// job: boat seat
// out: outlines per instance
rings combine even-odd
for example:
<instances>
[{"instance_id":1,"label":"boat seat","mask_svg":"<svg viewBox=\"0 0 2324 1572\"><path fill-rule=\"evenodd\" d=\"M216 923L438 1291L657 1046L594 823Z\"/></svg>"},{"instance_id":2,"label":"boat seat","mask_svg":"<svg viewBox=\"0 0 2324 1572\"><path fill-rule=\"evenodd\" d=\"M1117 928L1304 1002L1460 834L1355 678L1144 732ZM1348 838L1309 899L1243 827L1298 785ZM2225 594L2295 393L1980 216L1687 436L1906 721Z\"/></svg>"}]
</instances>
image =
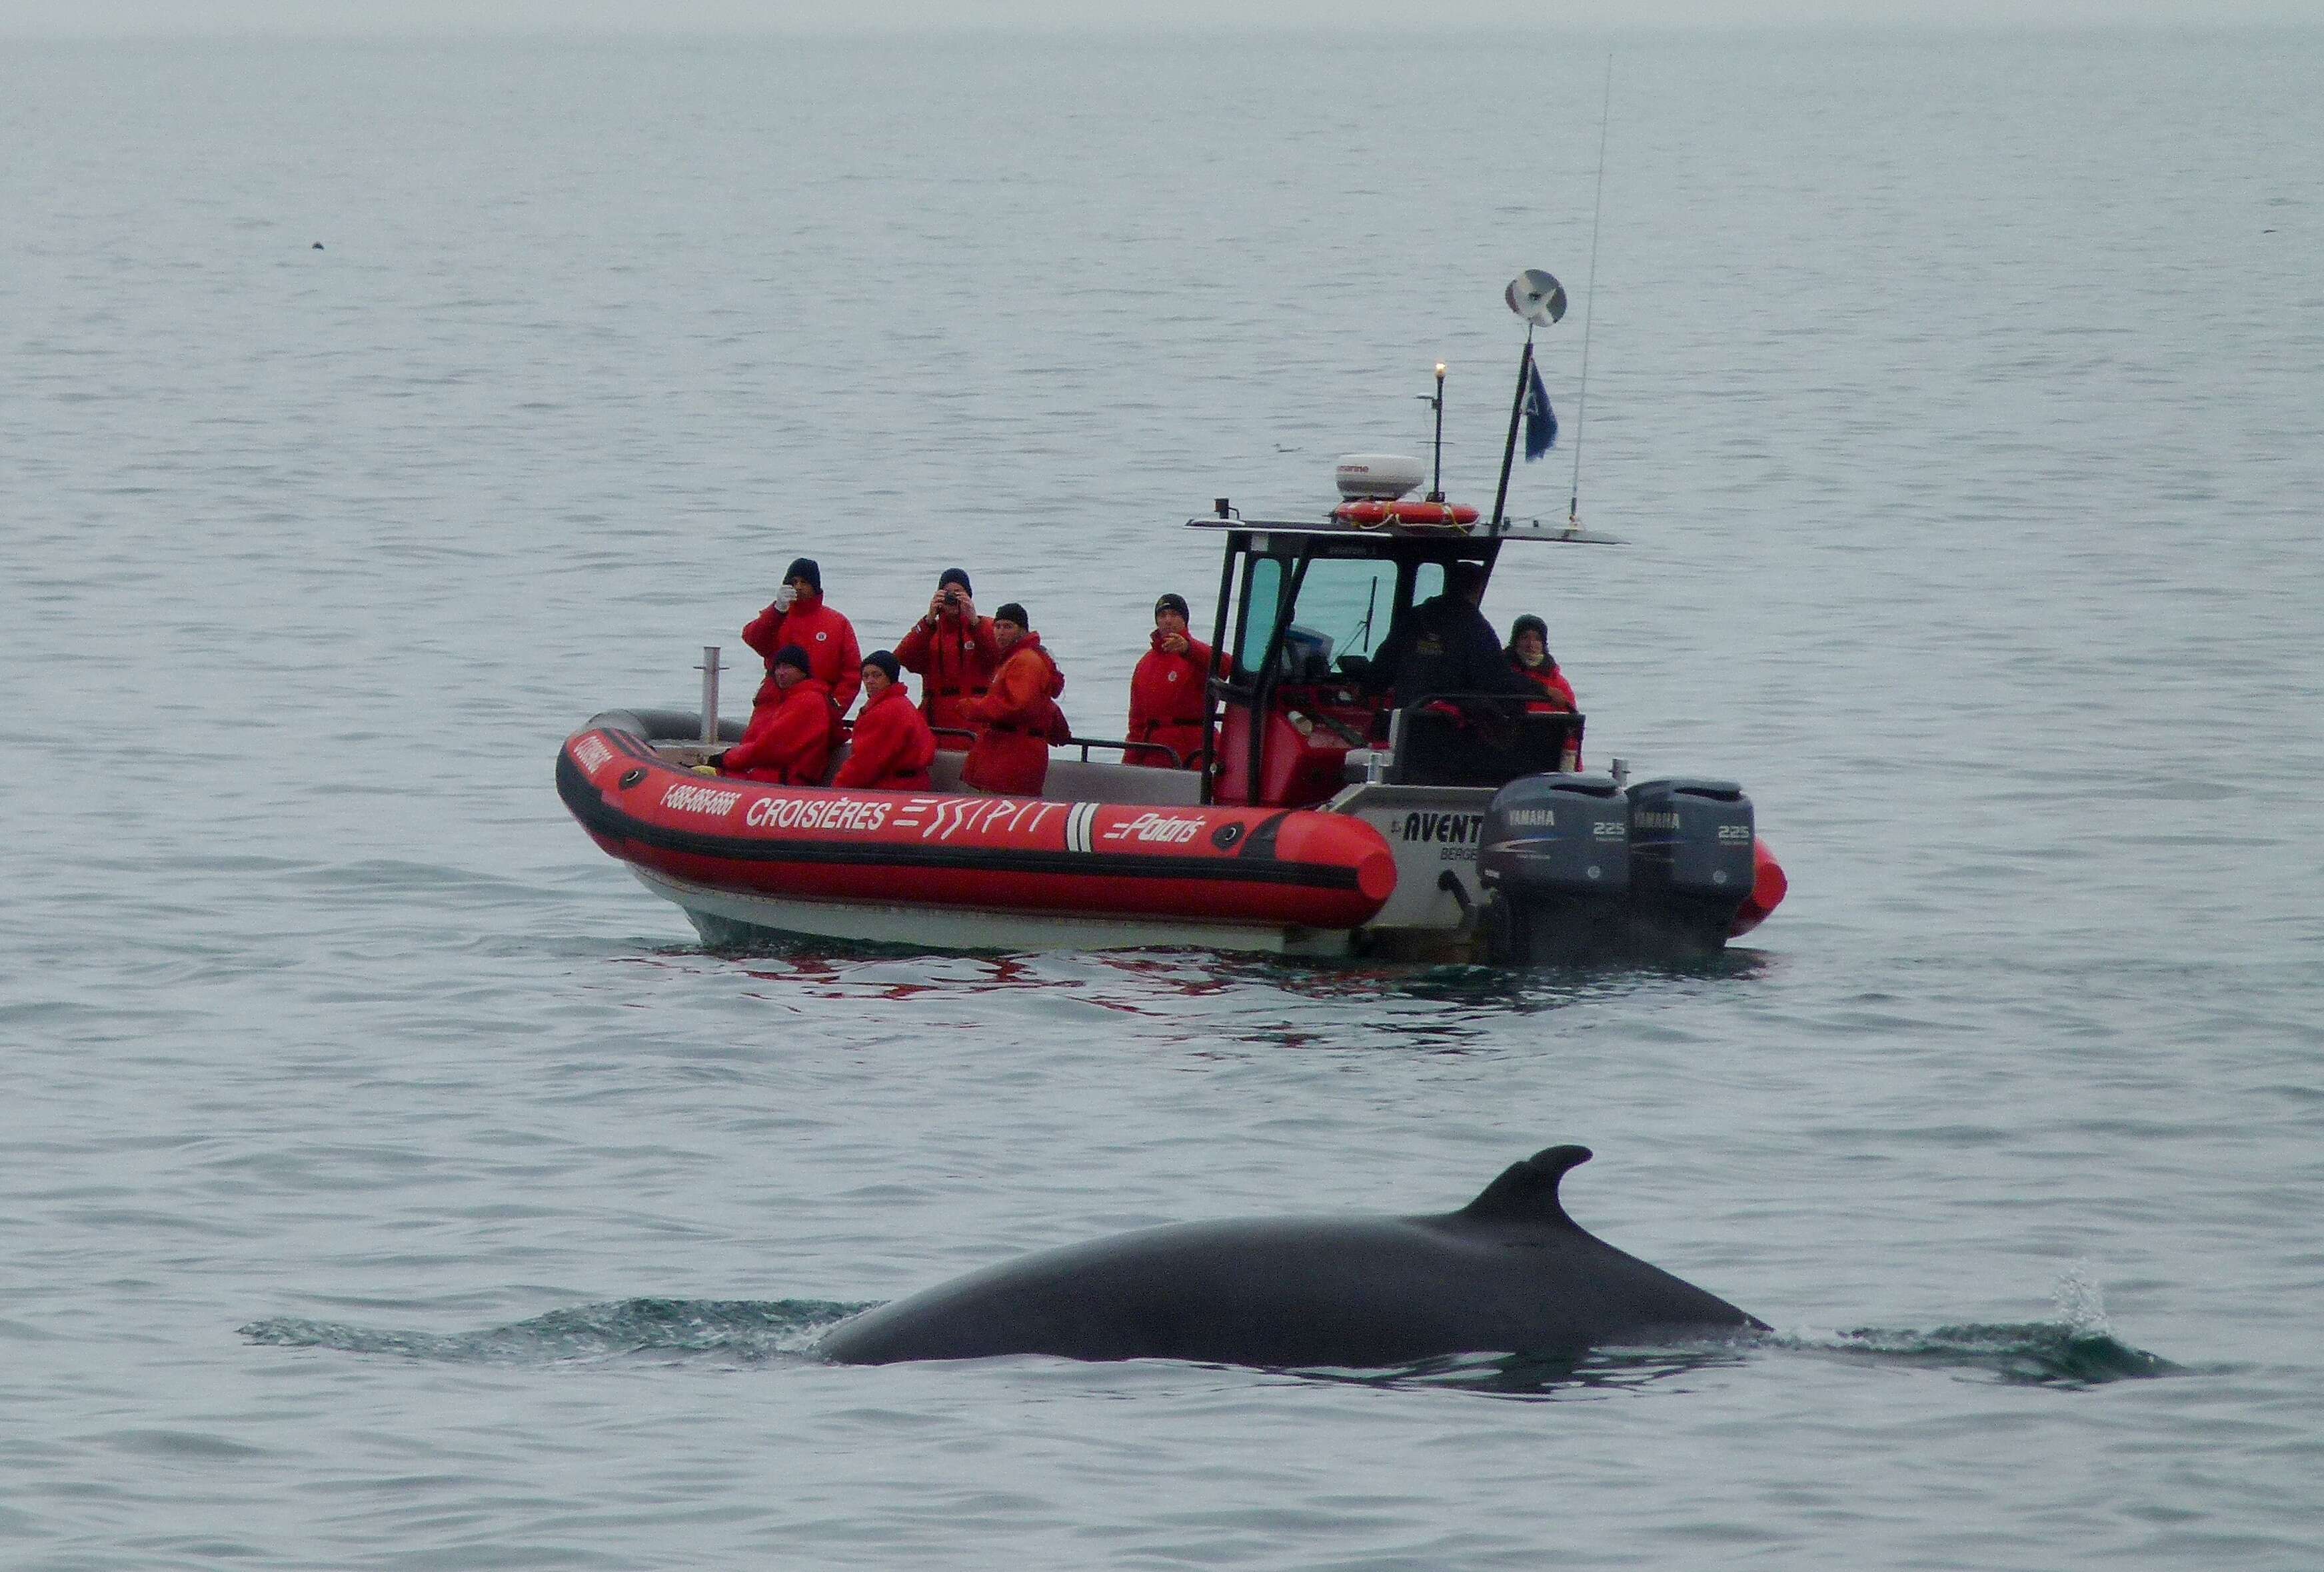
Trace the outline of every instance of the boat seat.
<instances>
[{"instance_id":1,"label":"boat seat","mask_svg":"<svg viewBox=\"0 0 2324 1572\"><path fill-rule=\"evenodd\" d=\"M1053 755L1042 793L1045 800L1148 805L1191 806L1200 805L1202 781L1200 772L1145 765L1099 763L1059 758Z\"/></svg>"},{"instance_id":2,"label":"boat seat","mask_svg":"<svg viewBox=\"0 0 2324 1572\"><path fill-rule=\"evenodd\" d=\"M1087 801L1148 805L1194 806L1201 803L1201 776L1197 772L1138 765L1085 762L1053 754L1042 795L1047 800ZM960 778L965 753L939 749L931 766L932 791L950 793L963 791Z\"/></svg>"}]
</instances>

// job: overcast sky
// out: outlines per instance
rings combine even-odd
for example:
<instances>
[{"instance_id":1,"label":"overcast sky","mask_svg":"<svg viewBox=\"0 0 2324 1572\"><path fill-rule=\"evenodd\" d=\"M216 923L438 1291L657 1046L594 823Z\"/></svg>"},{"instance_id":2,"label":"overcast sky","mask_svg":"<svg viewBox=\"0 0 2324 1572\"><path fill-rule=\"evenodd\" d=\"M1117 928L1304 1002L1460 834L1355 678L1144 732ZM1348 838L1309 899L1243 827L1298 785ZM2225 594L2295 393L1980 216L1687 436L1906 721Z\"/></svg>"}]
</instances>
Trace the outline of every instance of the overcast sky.
<instances>
[{"instance_id":1,"label":"overcast sky","mask_svg":"<svg viewBox=\"0 0 2324 1572\"><path fill-rule=\"evenodd\" d=\"M1942 26L2324 25L2324 0L0 0L0 33L19 36L244 32L332 33L521 32L920 32L972 30L1078 31L1288 28L1362 30L1679 28L1808 23Z\"/></svg>"}]
</instances>

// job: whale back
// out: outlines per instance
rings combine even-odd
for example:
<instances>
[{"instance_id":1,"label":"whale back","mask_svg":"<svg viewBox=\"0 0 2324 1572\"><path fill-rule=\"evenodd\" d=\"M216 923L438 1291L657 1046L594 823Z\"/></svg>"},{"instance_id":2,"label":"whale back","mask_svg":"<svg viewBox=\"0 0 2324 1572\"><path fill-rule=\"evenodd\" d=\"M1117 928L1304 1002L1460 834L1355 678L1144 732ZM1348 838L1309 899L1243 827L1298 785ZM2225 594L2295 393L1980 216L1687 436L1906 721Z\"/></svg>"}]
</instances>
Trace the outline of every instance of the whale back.
<instances>
[{"instance_id":1,"label":"whale back","mask_svg":"<svg viewBox=\"0 0 2324 1572\"><path fill-rule=\"evenodd\" d=\"M1558 1195L1563 1176L1592 1155L1586 1147L1553 1146L1506 1170L1463 1208L1434 1216L1281 1216L1166 1225L1045 1251L980 1270L857 1316L825 1336L824 1355L850 1364L1040 1354L1093 1360L1155 1357L1276 1368L1388 1367L1459 1353L1571 1354L1636 1332L1756 1327L1743 1311L1594 1237L1570 1219Z\"/></svg>"}]
</instances>

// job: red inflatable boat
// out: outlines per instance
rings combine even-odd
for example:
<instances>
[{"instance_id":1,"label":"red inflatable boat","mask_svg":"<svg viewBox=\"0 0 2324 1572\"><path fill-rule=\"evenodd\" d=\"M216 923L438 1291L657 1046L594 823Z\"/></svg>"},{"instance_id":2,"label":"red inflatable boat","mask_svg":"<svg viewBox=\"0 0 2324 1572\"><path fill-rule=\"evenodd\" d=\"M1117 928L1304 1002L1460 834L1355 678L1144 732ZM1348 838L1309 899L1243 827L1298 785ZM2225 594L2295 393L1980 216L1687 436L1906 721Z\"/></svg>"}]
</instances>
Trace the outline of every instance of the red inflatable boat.
<instances>
[{"instance_id":1,"label":"red inflatable boat","mask_svg":"<svg viewBox=\"0 0 2324 1572\"><path fill-rule=\"evenodd\" d=\"M1379 832L1358 818L1285 809L1053 800L937 791L913 793L774 786L701 775L665 756L616 712L568 738L558 762L558 786L565 804L601 847L687 910L713 942L733 938L729 927L977 948L1044 942L1221 944L1228 948L1291 948L1304 930L1340 934L1360 927L1379 911L1396 886L1395 857Z\"/></svg>"},{"instance_id":2,"label":"red inflatable boat","mask_svg":"<svg viewBox=\"0 0 2324 1572\"><path fill-rule=\"evenodd\" d=\"M718 649L706 647L700 711L607 711L567 740L556 770L561 799L599 846L684 911L710 944L743 946L779 933L968 949L1183 946L1526 966L1711 955L1764 920L1784 898L1787 883L1739 783L1687 775L1632 780L1624 758L1606 756L1603 773L1582 770L1584 717L1571 702L1486 661L1446 661L1434 621L1460 586L1471 600L1508 548L1610 544L1576 521L1517 521L1503 510L1518 423L1512 413L1493 513L1416 490L1424 467L1397 454L1350 454L1336 467L1342 504L1305 516L1248 519L1223 496L1188 523L1223 549L1209 670L1200 673L1200 739L1174 733L1180 754L1146 741L1073 737L1053 750L1038 798L986 796L961 788L962 753L938 752L926 792L768 785L696 770L743 731L717 715ZM1563 312L1563 292L1547 274L1528 273L1509 287L1508 303L1536 325ZM1482 690L1450 691L1448 671ZM1563 575L1526 587L1541 596Z\"/></svg>"}]
</instances>

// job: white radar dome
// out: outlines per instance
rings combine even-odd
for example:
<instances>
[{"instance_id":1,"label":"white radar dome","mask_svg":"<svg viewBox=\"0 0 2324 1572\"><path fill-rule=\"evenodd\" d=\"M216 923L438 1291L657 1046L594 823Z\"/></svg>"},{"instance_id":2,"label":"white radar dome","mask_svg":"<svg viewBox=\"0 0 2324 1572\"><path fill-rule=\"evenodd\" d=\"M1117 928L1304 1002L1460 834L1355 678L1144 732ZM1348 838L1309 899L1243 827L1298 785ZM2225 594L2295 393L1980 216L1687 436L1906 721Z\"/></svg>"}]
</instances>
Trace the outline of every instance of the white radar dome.
<instances>
[{"instance_id":1,"label":"white radar dome","mask_svg":"<svg viewBox=\"0 0 2324 1572\"><path fill-rule=\"evenodd\" d=\"M1335 476L1339 494L1343 499L1391 501L1400 499L1421 485L1426 472L1419 458L1377 454L1343 455L1337 462Z\"/></svg>"}]
</instances>

